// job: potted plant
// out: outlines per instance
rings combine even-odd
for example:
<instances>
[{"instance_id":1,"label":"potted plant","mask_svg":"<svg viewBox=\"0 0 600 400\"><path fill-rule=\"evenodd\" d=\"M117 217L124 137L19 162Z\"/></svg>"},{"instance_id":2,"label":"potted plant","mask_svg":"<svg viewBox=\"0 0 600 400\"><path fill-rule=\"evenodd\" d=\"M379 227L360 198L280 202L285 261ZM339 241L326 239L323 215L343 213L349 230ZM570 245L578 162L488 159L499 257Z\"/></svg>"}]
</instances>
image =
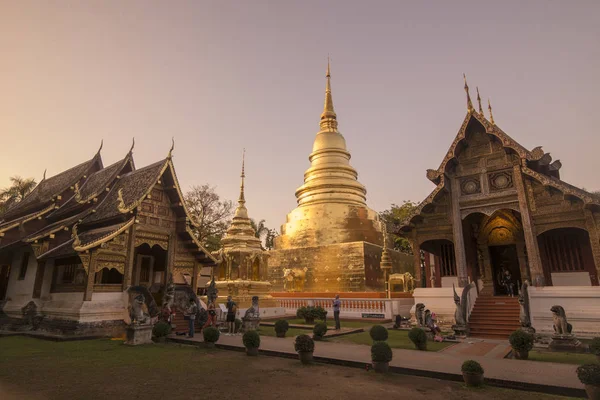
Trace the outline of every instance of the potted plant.
<instances>
[{"instance_id":1,"label":"potted plant","mask_svg":"<svg viewBox=\"0 0 600 400\"><path fill-rule=\"evenodd\" d=\"M313 361L314 344L314 340L307 335L303 334L296 337L295 342L295 350L299 355L300 361L304 364L309 364Z\"/></svg>"},{"instance_id":2,"label":"potted plant","mask_svg":"<svg viewBox=\"0 0 600 400\"><path fill-rule=\"evenodd\" d=\"M589 348L592 354L595 354L597 358L599 363L600 363L600 337L597 337L593 338L589 346Z\"/></svg>"},{"instance_id":3,"label":"potted plant","mask_svg":"<svg viewBox=\"0 0 600 400\"><path fill-rule=\"evenodd\" d=\"M585 386L585 389L589 399L594 400L600 400L600 364L586 364L578 367L576 371L579 379Z\"/></svg>"},{"instance_id":4,"label":"potted plant","mask_svg":"<svg viewBox=\"0 0 600 400\"><path fill-rule=\"evenodd\" d=\"M371 350L371 355L373 368L376 372L380 372L384 373L389 371L389 363L392 359L393 355L392 350L386 341L377 341L372 344Z\"/></svg>"},{"instance_id":5,"label":"potted plant","mask_svg":"<svg viewBox=\"0 0 600 400\"><path fill-rule=\"evenodd\" d=\"M409 332L408 336L411 341L415 344L416 349L424 351L427 350L427 336L424 330L420 328L416 327L413 327Z\"/></svg>"},{"instance_id":6,"label":"potted plant","mask_svg":"<svg viewBox=\"0 0 600 400\"><path fill-rule=\"evenodd\" d=\"M258 356L258 351L260 344L260 337L257 332L253 330L248 330L250 331L245 332L242 339L243 343L246 348L247 355L252 356Z\"/></svg>"},{"instance_id":7,"label":"potted plant","mask_svg":"<svg viewBox=\"0 0 600 400\"><path fill-rule=\"evenodd\" d=\"M276 336L280 338L284 338L289 328L289 324L287 320L277 320L275 323L274 327L276 334Z\"/></svg>"},{"instance_id":8,"label":"potted plant","mask_svg":"<svg viewBox=\"0 0 600 400\"><path fill-rule=\"evenodd\" d=\"M326 335L328 328L325 322L319 322L314 326L313 331L313 339L316 340L322 340L322 338Z\"/></svg>"},{"instance_id":9,"label":"potted plant","mask_svg":"<svg viewBox=\"0 0 600 400\"><path fill-rule=\"evenodd\" d=\"M481 365L477 361L471 360L466 360L462 365L461 369L463 376L464 381L467 386L479 386L483 384L483 377L484 371Z\"/></svg>"},{"instance_id":10,"label":"potted plant","mask_svg":"<svg viewBox=\"0 0 600 400\"><path fill-rule=\"evenodd\" d=\"M210 348L214 348L215 344L218 340L220 335L220 331L217 328L213 327L208 327L202 330L204 340L206 347Z\"/></svg>"},{"instance_id":11,"label":"potted plant","mask_svg":"<svg viewBox=\"0 0 600 400\"><path fill-rule=\"evenodd\" d=\"M374 342L381 341L386 341L388 338L388 329L381 325L375 325L373 326L372 326L369 332L370 336Z\"/></svg>"},{"instance_id":12,"label":"potted plant","mask_svg":"<svg viewBox=\"0 0 600 400\"><path fill-rule=\"evenodd\" d=\"M529 351L533 348L534 340L534 336L531 334L519 329L513 332L509 337L509 341L514 352L515 358L519 359L524 360L528 359L528 355Z\"/></svg>"},{"instance_id":13,"label":"potted plant","mask_svg":"<svg viewBox=\"0 0 600 400\"><path fill-rule=\"evenodd\" d=\"M166 341L166 336L170 335L171 330L171 326L166 322L164 321L160 321L155 324L153 328L153 332L152 332L156 342L163 343Z\"/></svg>"}]
</instances>

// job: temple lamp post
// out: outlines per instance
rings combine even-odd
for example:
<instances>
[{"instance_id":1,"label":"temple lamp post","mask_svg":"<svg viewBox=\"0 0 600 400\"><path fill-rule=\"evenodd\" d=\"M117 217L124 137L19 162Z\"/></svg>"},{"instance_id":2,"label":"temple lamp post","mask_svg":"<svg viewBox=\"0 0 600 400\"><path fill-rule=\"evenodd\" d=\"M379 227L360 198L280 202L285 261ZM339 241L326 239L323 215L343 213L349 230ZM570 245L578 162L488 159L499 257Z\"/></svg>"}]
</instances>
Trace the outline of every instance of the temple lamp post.
<instances>
[{"instance_id":1,"label":"temple lamp post","mask_svg":"<svg viewBox=\"0 0 600 400\"><path fill-rule=\"evenodd\" d=\"M383 251L380 266L384 273L385 290L386 294L386 298L391 298L389 283L388 279L389 273L392 267L392 261L389 255L387 247L387 229L384 223L383 230L384 240Z\"/></svg>"}]
</instances>

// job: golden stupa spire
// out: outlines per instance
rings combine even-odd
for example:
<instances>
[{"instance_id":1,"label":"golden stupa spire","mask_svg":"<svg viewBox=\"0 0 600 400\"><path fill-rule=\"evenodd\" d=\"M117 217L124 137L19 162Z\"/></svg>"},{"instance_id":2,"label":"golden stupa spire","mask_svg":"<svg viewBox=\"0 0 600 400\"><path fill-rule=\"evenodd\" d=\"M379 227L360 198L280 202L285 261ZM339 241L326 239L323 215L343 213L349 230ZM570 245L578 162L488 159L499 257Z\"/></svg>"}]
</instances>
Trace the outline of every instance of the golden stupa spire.
<instances>
[{"instance_id":1,"label":"golden stupa spire","mask_svg":"<svg viewBox=\"0 0 600 400\"><path fill-rule=\"evenodd\" d=\"M337 117L334 109L331 90L331 84L330 61L328 56L328 60L326 76L326 89L323 114L322 112L321 116L321 120L320 124L321 130L333 131L337 130Z\"/></svg>"},{"instance_id":2,"label":"golden stupa spire","mask_svg":"<svg viewBox=\"0 0 600 400\"><path fill-rule=\"evenodd\" d=\"M481 100L479 92L478 87L476 87L477 95L477 97L479 112L482 116L483 115L483 111L482 107Z\"/></svg>"},{"instance_id":3,"label":"golden stupa spire","mask_svg":"<svg viewBox=\"0 0 600 400\"><path fill-rule=\"evenodd\" d=\"M241 180L240 193L239 197L238 202L241 205L245 204L244 186L245 170L245 147L243 150L242 164L241 175Z\"/></svg>"},{"instance_id":4,"label":"golden stupa spire","mask_svg":"<svg viewBox=\"0 0 600 400\"><path fill-rule=\"evenodd\" d=\"M492 108L489 98L488 99L488 107L490 115L490 121L494 126L495 124L492 112Z\"/></svg>"},{"instance_id":5,"label":"golden stupa spire","mask_svg":"<svg viewBox=\"0 0 600 400\"><path fill-rule=\"evenodd\" d=\"M468 112L473 112L474 110L474 108L470 97L468 84L467 83L466 76L467 75L463 74L464 80L464 84L465 84L464 88L467 95L467 108Z\"/></svg>"}]
</instances>

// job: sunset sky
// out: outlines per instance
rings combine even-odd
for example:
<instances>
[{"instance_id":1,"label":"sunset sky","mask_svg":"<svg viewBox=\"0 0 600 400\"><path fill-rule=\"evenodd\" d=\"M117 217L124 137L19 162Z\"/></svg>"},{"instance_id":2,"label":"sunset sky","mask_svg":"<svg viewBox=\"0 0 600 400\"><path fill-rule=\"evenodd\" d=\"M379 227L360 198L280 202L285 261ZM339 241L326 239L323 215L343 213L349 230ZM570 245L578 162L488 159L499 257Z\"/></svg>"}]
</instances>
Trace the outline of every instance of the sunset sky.
<instances>
[{"instance_id":1,"label":"sunset sky","mask_svg":"<svg viewBox=\"0 0 600 400\"><path fill-rule=\"evenodd\" d=\"M246 196L250 217L266 220L269 227L279 227L296 204L293 191L301 185L323 106L327 54L331 55L333 98L340 130L346 139L360 182L366 185L368 206L378 211L405 200L422 201L435 186L425 178L425 169L438 167L467 113L462 74L466 73L474 100L477 85L485 102L491 98L496 124L528 149L540 145L563 163L561 179L589 190L599 190L600 132L597 119L600 107L600 1L262 1L84 1L0 1L0 128L2 152L0 159L0 187L8 186L12 174L40 180L46 167L48 177L92 157L104 139L103 159L106 166L123 157L135 136L134 159L138 168L165 157L175 137L174 161L182 188L210 182L225 199L237 200L242 149L246 148Z\"/></svg>"}]
</instances>

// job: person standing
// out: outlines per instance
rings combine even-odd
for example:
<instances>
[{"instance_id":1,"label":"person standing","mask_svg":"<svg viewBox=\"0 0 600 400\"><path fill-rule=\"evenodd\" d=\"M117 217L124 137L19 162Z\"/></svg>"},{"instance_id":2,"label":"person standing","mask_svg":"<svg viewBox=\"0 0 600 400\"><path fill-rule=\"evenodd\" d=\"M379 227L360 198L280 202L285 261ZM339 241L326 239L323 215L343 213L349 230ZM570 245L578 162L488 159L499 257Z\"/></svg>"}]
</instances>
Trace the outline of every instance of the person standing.
<instances>
[{"instance_id":1,"label":"person standing","mask_svg":"<svg viewBox=\"0 0 600 400\"><path fill-rule=\"evenodd\" d=\"M194 328L195 323L196 315L198 311L198 308L193 298L190 298L189 303L188 311L189 317L188 321L189 323L188 337L193 338L194 336Z\"/></svg>"},{"instance_id":2,"label":"person standing","mask_svg":"<svg viewBox=\"0 0 600 400\"><path fill-rule=\"evenodd\" d=\"M333 306L335 325L335 330L339 330L341 329L340 322L340 316L341 300L339 299L339 295L336 295L334 300L333 302Z\"/></svg>"},{"instance_id":3,"label":"person standing","mask_svg":"<svg viewBox=\"0 0 600 400\"><path fill-rule=\"evenodd\" d=\"M216 326L216 312L215 308L216 308L214 300L208 303L207 309L208 313L208 317L206 322L202 328L203 329L209 326Z\"/></svg>"},{"instance_id":4,"label":"person standing","mask_svg":"<svg viewBox=\"0 0 600 400\"><path fill-rule=\"evenodd\" d=\"M226 306L227 310L227 314L226 321L228 325L228 336L234 335L235 331L235 319L237 308L237 307L236 303L232 300L231 296L228 296Z\"/></svg>"}]
</instances>

